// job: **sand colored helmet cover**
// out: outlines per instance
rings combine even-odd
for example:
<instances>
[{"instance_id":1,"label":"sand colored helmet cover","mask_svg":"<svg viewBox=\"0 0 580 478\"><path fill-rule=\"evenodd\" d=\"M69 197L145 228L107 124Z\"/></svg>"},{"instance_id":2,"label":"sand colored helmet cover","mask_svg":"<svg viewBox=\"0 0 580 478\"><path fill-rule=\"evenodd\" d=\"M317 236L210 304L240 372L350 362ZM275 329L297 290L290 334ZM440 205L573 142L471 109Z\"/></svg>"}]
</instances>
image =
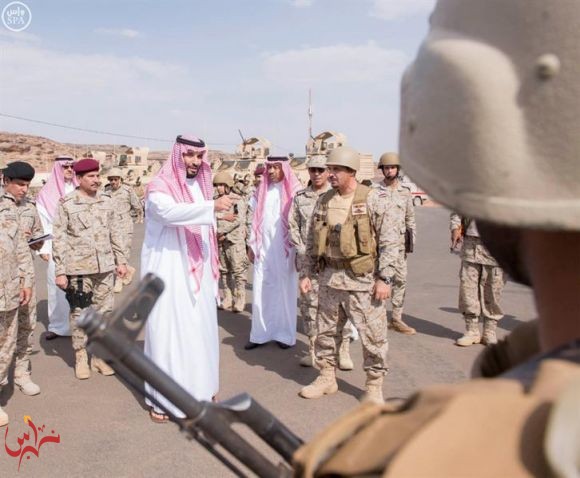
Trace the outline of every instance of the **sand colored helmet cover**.
<instances>
[{"instance_id":1,"label":"sand colored helmet cover","mask_svg":"<svg viewBox=\"0 0 580 478\"><path fill-rule=\"evenodd\" d=\"M384 166L400 166L400 160L398 154L390 152L389 152L382 154L379 160L378 167L378 168L382 168Z\"/></svg>"},{"instance_id":2,"label":"sand colored helmet cover","mask_svg":"<svg viewBox=\"0 0 580 478\"><path fill-rule=\"evenodd\" d=\"M222 171L217 173L216 173L213 179L213 182L214 186L218 184L224 184L231 188L232 186L233 188L234 182L232 177L228 172Z\"/></svg>"},{"instance_id":3,"label":"sand colored helmet cover","mask_svg":"<svg viewBox=\"0 0 580 478\"><path fill-rule=\"evenodd\" d=\"M359 153L355 150L351 148L346 146L342 146L335 149L331 151L326 162L326 166L341 166L349 168L357 172L360 168L360 157Z\"/></svg>"},{"instance_id":4,"label":"sand colored helmet cover","mask_svg":"<svg viewBox=\"0 0 580 478\"><path fill-rule=\"evenodd\" d=\"M123 174L121 170L118 168L112 168L107 174L107 178L118 177L122 179L123 178Z\"/></svg>"},{"instance_id":5,"label":"sand colored helmet cover","mask_svg":"<svg viewBox=\"0 0 580 478\"><path fill-rule=\"evenodd\" d=\"M559 230L580 230L580 1L568 0L440 0L431 18L431 29L416 58L403 77L400 135L400 153L404 170L436 200L465 215L510 226Z\"/></svg>"},{"instance_id":6,"label":"sand colored helmet cover","mask_svg":"<svg viewBox=\"0 0 580 478\"><path fill-rule=\"evenodd\" d=\"M308 160L307 164L307 168L326 168L326 163L327 159L325 155L314 155Z\"/></svg>"}]
</instances>

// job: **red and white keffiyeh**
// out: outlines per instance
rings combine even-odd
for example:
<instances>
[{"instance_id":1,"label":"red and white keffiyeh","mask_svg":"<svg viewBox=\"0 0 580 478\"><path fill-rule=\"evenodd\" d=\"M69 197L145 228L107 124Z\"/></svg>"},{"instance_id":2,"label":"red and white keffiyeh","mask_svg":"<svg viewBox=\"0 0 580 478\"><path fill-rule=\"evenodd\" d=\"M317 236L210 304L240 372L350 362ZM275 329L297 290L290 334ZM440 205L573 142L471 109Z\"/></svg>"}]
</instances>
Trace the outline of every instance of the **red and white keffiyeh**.
<instances>
[{"instance_id":1,"label":"red and white keffiyeh","mask_svg":"<svg viewBox=\"0 0 580 478\"><path fill-rule=\"evenodd\" d=\"M304 188L292 170L288 160L282 161L270 158L265 162L266 166L270 164L281 164L284 175L282 182L282 197L280 211L283 228L284 239L286 256L288 256L293 246L290 242L288 226L290 209L292 204L292 200L298 190ZM252 224L253 239L250 244L256 257L260 257L261 253L264 211L268 189L270 184L272 184L266 170L262 181L255 192L254 196L256 204Z\"/></svg>"},{"instance_id":2,"label":"red and white keffiyeh","mask_svg":"<svg viewBox=\"0 0 580 478\"><path fill-rule=\"evenodd\" d=\"M206 200L213 200L213 193L212 174L210 165L208 161L208 151L205 145L201 147L176 142L174 146L170 157L147 187L147 193L160 192L169 195L178 203L195 203L186 181L186 168L182 155L190 151L203 152L202 162L196 179ZM184 228L186 246L190 267L195 283L195 292L199 291L203 270L203 244L201 230L201 226L180 226ZM212 272L215 279L219 278L219 261L215 228L211 226L209 236ZM204 143L198 138L191 136L180 137L189 142Z\"/></svg>"},{"instance_id":3,"label":"red and white keffiyeh","mask_svg":"<svg viewBox=\"0 0 580 478\"><path fill-rule=\"evenodd\" d=\"M59 157L55 159L51 175L45 184L39 192L37 196L36 202L44 208L52 220L56 213L60 199L65 196L65 184L64 171L62 167L64 163L72 163L74 158L66 157ZM72 182L75 187L79 185L75 174L73 175Z\"/></svg>"}]
</instances>

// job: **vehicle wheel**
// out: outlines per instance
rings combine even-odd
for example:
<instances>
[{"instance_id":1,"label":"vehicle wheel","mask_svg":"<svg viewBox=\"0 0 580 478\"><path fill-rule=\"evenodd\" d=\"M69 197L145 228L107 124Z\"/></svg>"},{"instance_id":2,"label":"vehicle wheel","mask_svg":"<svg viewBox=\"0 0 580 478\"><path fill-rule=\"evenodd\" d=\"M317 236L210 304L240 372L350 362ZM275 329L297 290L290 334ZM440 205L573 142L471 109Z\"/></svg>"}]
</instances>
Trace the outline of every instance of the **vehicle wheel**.
<instances>
[{"instance_id":1,"label":"vehicle wheel","mask_svg":"<svg viewBox=\"0 0 580 478\"><path fill-rule=\"evenodd\" d=\"M421 197L417 196L413 198L413 205L416 206L421 206L423 203L423 201Z\"/></svg>"}]
</instances>

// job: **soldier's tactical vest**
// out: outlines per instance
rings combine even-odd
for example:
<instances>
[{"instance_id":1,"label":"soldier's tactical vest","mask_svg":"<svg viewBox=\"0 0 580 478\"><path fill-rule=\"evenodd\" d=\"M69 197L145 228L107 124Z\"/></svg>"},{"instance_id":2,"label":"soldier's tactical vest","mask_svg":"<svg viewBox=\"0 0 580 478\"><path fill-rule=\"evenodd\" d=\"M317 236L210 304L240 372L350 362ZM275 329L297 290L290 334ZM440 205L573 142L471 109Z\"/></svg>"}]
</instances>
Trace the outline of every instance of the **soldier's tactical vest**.
<instances>
[{"instance_id":1,"label":"soldier's tactical vest","mask_svg":"<svg viewBox=\"0 0 580 478\"><path fill-rule=\"evenodd\" d=\"M372 188L359 184L356 189L353 200L346 219L343 224L339 224L332 227L328 224L328 205L330 201L338 192L334 189L327 192L320 198L320 207L315 215L313 225L314 244L313 251L322 268L326 265L339 269L349 269L356 275L363 275L375 271L376 243L372 230L367 203L367 198Z\"/></svg>"}]
</instances>

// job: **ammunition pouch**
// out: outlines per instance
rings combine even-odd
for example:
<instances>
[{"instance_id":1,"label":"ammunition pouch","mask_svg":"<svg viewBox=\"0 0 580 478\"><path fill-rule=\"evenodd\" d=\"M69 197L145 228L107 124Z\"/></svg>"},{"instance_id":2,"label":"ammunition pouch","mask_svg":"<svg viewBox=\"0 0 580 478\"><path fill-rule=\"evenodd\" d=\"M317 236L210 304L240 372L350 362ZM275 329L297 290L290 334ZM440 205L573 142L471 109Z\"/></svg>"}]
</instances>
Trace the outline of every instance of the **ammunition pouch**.
<instances>
[{"instance_id":1,"label":"ammunition pouch","mask_svg":"<svg viewBox=\"0 0 580 478\"><path fill-rule=\"evenodd\" d=\"M68 286L65 292L66 299L70 306L71 310L76 308L83 309L90 307L92 304L93 292L83 292L83 276L72 277L67 275L68 281ZM76 282L76 285L73 283Z\"/></svg>"}]
</instances>

